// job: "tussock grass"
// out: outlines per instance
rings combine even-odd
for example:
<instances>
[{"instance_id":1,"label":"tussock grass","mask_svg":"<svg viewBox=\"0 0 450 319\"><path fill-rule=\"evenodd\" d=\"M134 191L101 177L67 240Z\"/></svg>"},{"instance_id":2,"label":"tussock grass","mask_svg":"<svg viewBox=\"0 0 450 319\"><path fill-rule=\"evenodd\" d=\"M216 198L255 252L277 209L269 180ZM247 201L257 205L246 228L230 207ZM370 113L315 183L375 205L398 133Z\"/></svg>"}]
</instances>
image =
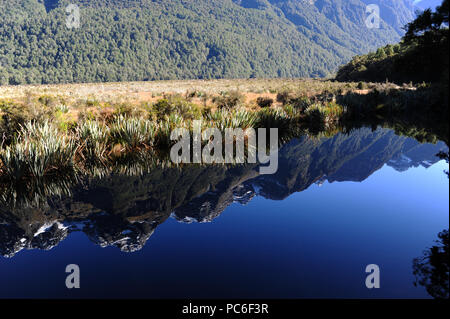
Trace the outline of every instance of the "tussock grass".
<instances>
[{"instance_id":1,"label":"tussock grass","mask_svg":"<svg viewBox=\"0 0 450 319\"><path fill-rule=\"evenodd\" d=\"M77 172L87 172L100 175L119 167L126 171L127 162L137 172L144 162L158 161L167 151L173 143L169 137L174 129L183 127L192 130L193 120L202 120L203 128L217 128L223 132L227 128L277 128L283 141L306 130L315 134L324 130L333 131L342 119L364 117L369 114L386 114L385 110L404 110L420 93L424 100L429 97L425 91L410 87L402 88L389 84L368 84L364 86L365 90L358 90L358 84L315 80L275 80L260 80L175 81L167 82L120 83L43 86L0 87L0 178L20 180L26 178L40 178L60 173L66 170Z\"/></svg>"},{"instance_id":2,"label":"tussock grass","mask_svg":"<svg viewBox=\"0 0 450 319\"><path fill-rule=\"evenodd\" d=\"M208 127L215 127L222 131L223 131L227 128L243 128L241 129L254 128L257 123L257 114L243 109L235 110L230 110L222 109L214 112L210 113L206 116L206 123L209 123Z\"/></svg>"},{"instance_id":3,"label":"tussock grass","mask_svg":"<svg viewBox=\"0 0 450 319\"><path fill-rule=\"evenodd\" d=\"M149 148L153 146L155 136L157 129L157 125L152 121L140 118L128 118L124 116L118 116L109 128L109 135L110 143L113 145L119 144L125 146L130 151L142 148Z\"/></svg>"},{"instance_id":4,"label":"tussock grass","mask_svg":"<svg viewBox=\"0 0 450 319\"><path fill-rule=\"evenodd\" d=\"M57 128L56 128L47 121L42 124L29 122L22 127L17 138L12 145L0 150L0 157L1 163L0 170L2 174L14 180L19 180L27 176L38 178L46 175L50 175L74 169L75 165L74 159L77 149L77 145L72 137L60 134Z\"/></svg>"}]
</instances>

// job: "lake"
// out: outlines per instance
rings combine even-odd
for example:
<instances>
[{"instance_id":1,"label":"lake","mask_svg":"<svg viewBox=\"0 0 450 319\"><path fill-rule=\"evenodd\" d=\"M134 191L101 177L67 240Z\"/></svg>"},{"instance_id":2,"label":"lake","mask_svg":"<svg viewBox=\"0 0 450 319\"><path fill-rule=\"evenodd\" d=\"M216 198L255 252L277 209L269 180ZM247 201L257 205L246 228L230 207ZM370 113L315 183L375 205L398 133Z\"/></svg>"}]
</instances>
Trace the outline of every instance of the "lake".
<instances>
[{"instance_id":1,"label":"lake","mask_svg":"<svg viewBox=\"0 0 450 319\"><path fill-rule=\"evenodd\" d=\"M449 192L448 163L436 156L440 152L449 152L444 142L422 144L411 138L397 135L390 129L361 128L329 137L303 136L292 140L283 146L279 153L279 168L275 175L259 175L258 165L226 166L185 166L177 168L156 168L143 175L116 175L93 178L68 186L69 190L60 196L48 195L57 192L51 184L43 190L27 190L27 202L12 192L4 196L0 209L0 298L432 298L424 286L414 285L413 260L423 255L424 250L434 245L438 234L449 227ZM66 289L66 268L68 264L77 264L80 270L80 289ZM380 272L380 289L366 288L366 267L369 263L378 265Z\"/></svg>"}]
</instances>

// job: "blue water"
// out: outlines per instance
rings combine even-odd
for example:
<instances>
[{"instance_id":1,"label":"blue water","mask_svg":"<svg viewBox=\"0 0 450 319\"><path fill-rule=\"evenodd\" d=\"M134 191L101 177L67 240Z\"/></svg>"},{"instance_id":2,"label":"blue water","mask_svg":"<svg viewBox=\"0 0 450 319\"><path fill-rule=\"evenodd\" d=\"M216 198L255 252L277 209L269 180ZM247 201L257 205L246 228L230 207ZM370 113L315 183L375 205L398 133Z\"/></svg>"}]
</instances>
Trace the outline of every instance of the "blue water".
<instances>
[{"instance_id":1,"label":"blue water","mask_svg":"<svg viewBox=\"0 0 450 319\"><path fill-rule=\"evenodd\" d=\"M245 205L233 202L217 217L206 223L183 223L171 217L159 225L143 247L135 252L123 252L114 246L102 247L93 243L82 231L73 231L51 250L23 249L10 258L0 257L0 298L74 298L79 297L114 298L430 298L424 287L413 285L412 260L422 255L424 250L432 245L439 232L449 227L449 179L443 171L449 169L446 161L438 161L429 167L419 166L400 171L384 164L362 182L351 181L314 183L301 192L294 192L282 200L270 200L258 194ZM81 288L68 290L65 285L67 264L77 264L80 268ZM381 288L367 289L365 267L369 264L377 264L380 268Z\"/></svg>"}]
</instances>

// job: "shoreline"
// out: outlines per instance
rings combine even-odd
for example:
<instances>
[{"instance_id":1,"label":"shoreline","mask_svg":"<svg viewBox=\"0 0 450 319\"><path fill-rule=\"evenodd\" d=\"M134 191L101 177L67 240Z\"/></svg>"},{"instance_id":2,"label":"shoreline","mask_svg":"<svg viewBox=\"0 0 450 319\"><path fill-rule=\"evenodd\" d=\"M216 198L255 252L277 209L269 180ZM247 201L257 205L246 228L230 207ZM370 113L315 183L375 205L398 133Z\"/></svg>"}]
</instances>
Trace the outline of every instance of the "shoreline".
<instances>
[{"instance_id":1,"label":"shoreline","mask_svg":"<svg viewBox=\"0 0 450 319\"><path fill-rule=\"evenodd\" d=\"M347 83L299 79L294 81L252 80L235 81L232 87L223 86L230 80L207 81L200 91L189 80L184 87L173 81L164 82L166 86L161 88L160 83L147 83L139 82L111 84L111 88L122 87L122 91L115 91L109 96L102 95L97 85L81 85L74 92L74 86L54 86L55 91L42 91L42 86L35 87L37 91L25 90L23 86L12 88L16 98L0 99L0 131L2 138L0 150L0 174L2 179L38 178L75 169L83 171L89 166L105 168L115 163L125 163L134 157L162 154L176 143L171 138L172 131L179 128L191 130L193 121L202 120L204 129L217 128L223 133L227 128L256 129L278 128L280 141L287 141L291 138L303 134L334 134L341 130L343 123L365 123L372 126L380 119L406 120L420 140L434 135L420 129L425 127L442 138L449 127L435 125L435 112L425 112L423 105L437 98L433 86L423 85L418 87L400 86L390 83ZM150 91L150 87L161 90L177 86L180 93ZM86 87L93 94L87 94ZM148 90L144 96L142 89Z\"/></svg>"}]
</instances>

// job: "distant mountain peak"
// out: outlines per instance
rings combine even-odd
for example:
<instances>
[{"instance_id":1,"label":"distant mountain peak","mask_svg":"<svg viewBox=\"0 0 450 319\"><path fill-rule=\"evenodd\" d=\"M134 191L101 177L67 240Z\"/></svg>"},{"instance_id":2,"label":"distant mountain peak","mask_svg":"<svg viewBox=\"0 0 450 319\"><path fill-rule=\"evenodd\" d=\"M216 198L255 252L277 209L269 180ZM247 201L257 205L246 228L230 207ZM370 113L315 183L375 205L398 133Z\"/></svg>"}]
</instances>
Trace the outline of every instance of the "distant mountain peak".
<instances>
[{"instance_id":1,"label":"distant mountain peak","mask_svg":"<svg viewBox=\"0 0 450 319\"><path fill-rule=\"evenodd\" d=\"M198 0L194 1L160 0L0 0L0 18L2 25L0 32L0 54L9 64L0 66L0 85L6 84L139 81L150 80L270 77L324 77L330 75L356 55L365 54L379 47L399 41L403 33L402 27L414 18L414 8L411 0ZM64 6L69 3L77 4L81 7L102 8L102 10L82 10L81 29L68 29L64 27ZM382 22L380 28L375 30L367 29L365 25L367 2L380 5Z\"/></svg>"}]
</instances>

